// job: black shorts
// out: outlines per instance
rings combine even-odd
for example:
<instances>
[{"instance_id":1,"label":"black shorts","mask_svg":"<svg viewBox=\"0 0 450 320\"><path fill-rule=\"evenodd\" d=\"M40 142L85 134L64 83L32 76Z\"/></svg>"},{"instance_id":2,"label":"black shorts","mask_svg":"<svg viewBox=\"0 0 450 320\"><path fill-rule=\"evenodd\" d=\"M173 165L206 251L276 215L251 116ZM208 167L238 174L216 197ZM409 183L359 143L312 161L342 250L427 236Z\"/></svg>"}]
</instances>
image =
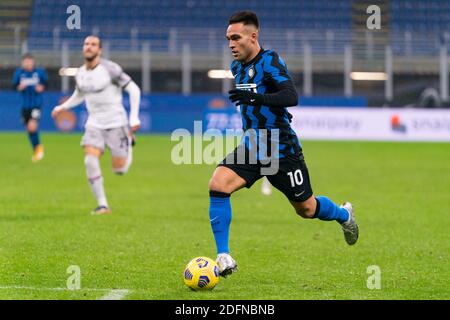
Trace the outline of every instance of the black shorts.
<instances>
[{"instance_id":1,"label":"black shorts","mask_svg":"<svg viewBox=\"0 0 450 320\"><path fill-rule=\"evenodd\" d=\"M21 117L22 123L26 125L31 119L38 121L41 119L41 109L36 107L34 108L23 108L22 110Z\"/></svg>"},{"instance_id":2,"label":"black shorts","mask_svg":"<svg viewBox=\"0 0 450 320\"><path fill-rule=\"evenodd\" d=\"M278 169L275 174L262 174L261 169L268 166L263 164L258 160L255 164L249 163L239 163L236 161L231 161L230 159L237 160L238 147L232 152L217 166L223 166L232 170L246 181L246 187L249 188L258 180L264 176L266 176L272 185L283 193L289 200L297 202L303 202L310 198L313 194L308 171L304 157L301 152L297 155L287 155L286 157L279 159L279 164Z\"/></svg>"}]
</instances>

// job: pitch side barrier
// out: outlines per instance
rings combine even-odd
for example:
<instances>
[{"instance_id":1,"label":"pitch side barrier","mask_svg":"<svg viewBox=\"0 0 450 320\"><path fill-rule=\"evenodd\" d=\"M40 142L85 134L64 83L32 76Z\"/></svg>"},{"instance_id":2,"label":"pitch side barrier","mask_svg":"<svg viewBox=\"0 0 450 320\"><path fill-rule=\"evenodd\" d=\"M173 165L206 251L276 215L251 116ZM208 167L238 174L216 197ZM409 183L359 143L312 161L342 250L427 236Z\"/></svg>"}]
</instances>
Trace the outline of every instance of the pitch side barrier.
<instances>
[{"instance_id":1,"label":"pitch side barrier","mask_svg":"<svg viewBox=\"0 0 450 320\"><path fill-rule=\"evenodd\" d=\"M402 141L450 141L450 109L382 108L365 107L357 106L364 103L364 99L356 98L352 101L335 98L326 100L301 97L299 103L314 103L313 107L304 105L288 108L289 112L293 115L292 126L303 140L347 140ZM242 124L239 109L228 101L227 97L220 94L198 94L186 96L179 94L153 94L151 95L142 95L140 117L142 124L141 133L171 133L178 129L185 129L193 134L200 121L203 130L212 129L217 129L223 132L227 130L241 130ZM87 111L83 105L67 112L55 122L50 116L53 107L68 98L69 94L63 94L59 92L46 92L44 96L44 105L42 111L41 130L48 131L82 132L87 116ZM23 127L20 121L21 98L19 94L13 91L2 91L0 95L0 131L22 131ZM128 98L124 95L124 104L128 109ZM336 104L340 107L332 107L327 104ZM351 106L341 106L347 102ZM326 105L318 105L319 101Z\"/></svg>"},{"instance_id":2,"label":"pitch side barrier","mask_svg":"<svg viewBox=\"0 0 450 320\"><path fill-rule=\"evenodd\" d=\"M292 109L293 119L292 125L296 131L303 139L318 140L351 140L374 141L421 141L450 142L450 109L427 109L405 108L366 108L362 109L348 108L311 108L305 107Z\"/></svg>"}]
</instances>

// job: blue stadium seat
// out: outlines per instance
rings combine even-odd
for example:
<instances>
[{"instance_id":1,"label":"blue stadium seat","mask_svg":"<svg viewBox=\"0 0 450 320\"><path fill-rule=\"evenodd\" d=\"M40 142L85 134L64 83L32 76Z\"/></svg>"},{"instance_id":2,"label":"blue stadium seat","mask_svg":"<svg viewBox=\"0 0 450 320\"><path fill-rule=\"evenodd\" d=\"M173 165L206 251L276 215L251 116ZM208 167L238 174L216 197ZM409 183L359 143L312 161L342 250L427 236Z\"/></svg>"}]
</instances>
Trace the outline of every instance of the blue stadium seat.
<instances>
[{"instance_id":1,"label":"blue stadium seat","mask_svg":"<svg viewBox=\"0 0 450 320\"><path fill-rule=\"evenodd\" d=\"M122 38L129 38L131 28L139 27L138 39L155 40L168 39L170 27L180 29L189 27L212 28L223 30L230 15L237 10L248 9L256 11L260 17L264 30L276 29L290 29L307 32L311 30L324 32L328 29L349 35L341 41L351 41L352 7L351 1L345 0L330 1L326 0L285 0L281 1L267 0L248 0L244 2L237 0L218 1L210 0L131 0L127 1L117 0L77 0L82 12L82 30L76 32L65 29L67 2L56 0L34 0L31 21L28 35L30 48L46 49L49 45L49 41L53 36L53 28L60 27L61 37L73 43L77 43L97 25L104 39L111 40L112 46L119 46ZM432 33L450 32L450 0L390 0L390 27L393 33L402 35L406 31ZM392 43L394 50L400 50L401 45ZM336 45L335 50L340 51L343 45Z\"/></svg>"}]
</instances>

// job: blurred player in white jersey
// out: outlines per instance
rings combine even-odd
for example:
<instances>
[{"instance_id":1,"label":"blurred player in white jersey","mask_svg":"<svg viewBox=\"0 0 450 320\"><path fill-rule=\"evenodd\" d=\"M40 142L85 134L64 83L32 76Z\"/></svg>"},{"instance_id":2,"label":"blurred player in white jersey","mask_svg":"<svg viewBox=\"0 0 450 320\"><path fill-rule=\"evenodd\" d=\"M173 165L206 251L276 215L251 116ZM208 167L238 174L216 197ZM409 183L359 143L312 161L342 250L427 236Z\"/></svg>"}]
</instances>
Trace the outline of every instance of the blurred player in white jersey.
<instances>
[{"instance_id":1,"label":"blurred player in white jersey","mask_svg":"<svg viewBox=\"0 0 450 320\"><path fill-rule=\"evenodd\" d=\"M84 159L87 176L93 193L99 205L91 214L106 214L111 213L104 190L103 179L99 161L106 147L110 149L112 157L112 167L114 172L118 174L126 174L132 162L132 141L134 141L134 134L140 127L140 121L138 117L140 101L140 89L132 79L125 73L119 65L111 61L101 58L102 49L100 37L95 36L88 36L84 41L83 49L84 65L79 68L75 78L76 82L76 89L70 98L62 104L55 107L52 112L52 117L56 118L63 111L77 106L85 100L88 113L88 117L85 127L85 132L81 142L85 155ZM122 90L128 91L130 102L130 114L128 119L122 100Z\"/></svg>"},{"instance_id":2,"label":"blurred player in white jersey","mask_svg":"<svg viewBox=\"0 0 450 320\"><path fill-rule=\"evenodd\" d=\"M263 195L270 196L272 193L272 188L270 183L267 177L263 177L262 181L261 190L261 191Z\"/></svg>"}]
</instances>

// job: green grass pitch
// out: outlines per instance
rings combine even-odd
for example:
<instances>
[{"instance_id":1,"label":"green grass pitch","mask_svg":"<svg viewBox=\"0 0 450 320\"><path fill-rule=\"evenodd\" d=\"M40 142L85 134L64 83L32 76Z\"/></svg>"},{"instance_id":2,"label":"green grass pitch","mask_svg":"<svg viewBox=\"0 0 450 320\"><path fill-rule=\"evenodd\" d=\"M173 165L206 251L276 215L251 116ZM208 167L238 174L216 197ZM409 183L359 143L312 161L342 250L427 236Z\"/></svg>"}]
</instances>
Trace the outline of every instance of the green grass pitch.
<instances>
[{"instance_id":1,"label":"green grass pitch","mask_svg":"<svg viewBox=\"0 0 450 320\"><path fill-rule=\"evenodd\" d=\"M337 223L303 219L297 216L284 196L276 191L269 198L260 194L260 182L249 190L241 190L232 196L233 218L230 237L232 254L239 264L239 271L226 279L221 279L217 287L211 292L192 292L182 282L182 269L192 257L203 255L215 258L215 246L209 223L208 207L209 203L207 184L214 167L210 165L173 165L170 158L171 148L176 144L167 136L140 136L134 152L134 162L128 175L116 176L112 173L109 153L101 160L106 189L113 215L93 217L89 213L95 206L85 175L82 150L79 146L80 135L42 134L47 156L41 163L33 164L30 160L31 153L25 133L1 133L0 138L0 231L0 299L99 299L113 289L128 290L125 299L450 299L450 144L426 143L326 142L304 141L303 146L315 194L328 196L338 204L347 200L353 202L360 229L360 240L354 247L347 246ZM71 264L79 266L81 271L81 290L65 290ZM366 271L371 265L379 266L381 273L381 289L367 289L367 279L373 274Z\"/></svg>"}]
</instances>

